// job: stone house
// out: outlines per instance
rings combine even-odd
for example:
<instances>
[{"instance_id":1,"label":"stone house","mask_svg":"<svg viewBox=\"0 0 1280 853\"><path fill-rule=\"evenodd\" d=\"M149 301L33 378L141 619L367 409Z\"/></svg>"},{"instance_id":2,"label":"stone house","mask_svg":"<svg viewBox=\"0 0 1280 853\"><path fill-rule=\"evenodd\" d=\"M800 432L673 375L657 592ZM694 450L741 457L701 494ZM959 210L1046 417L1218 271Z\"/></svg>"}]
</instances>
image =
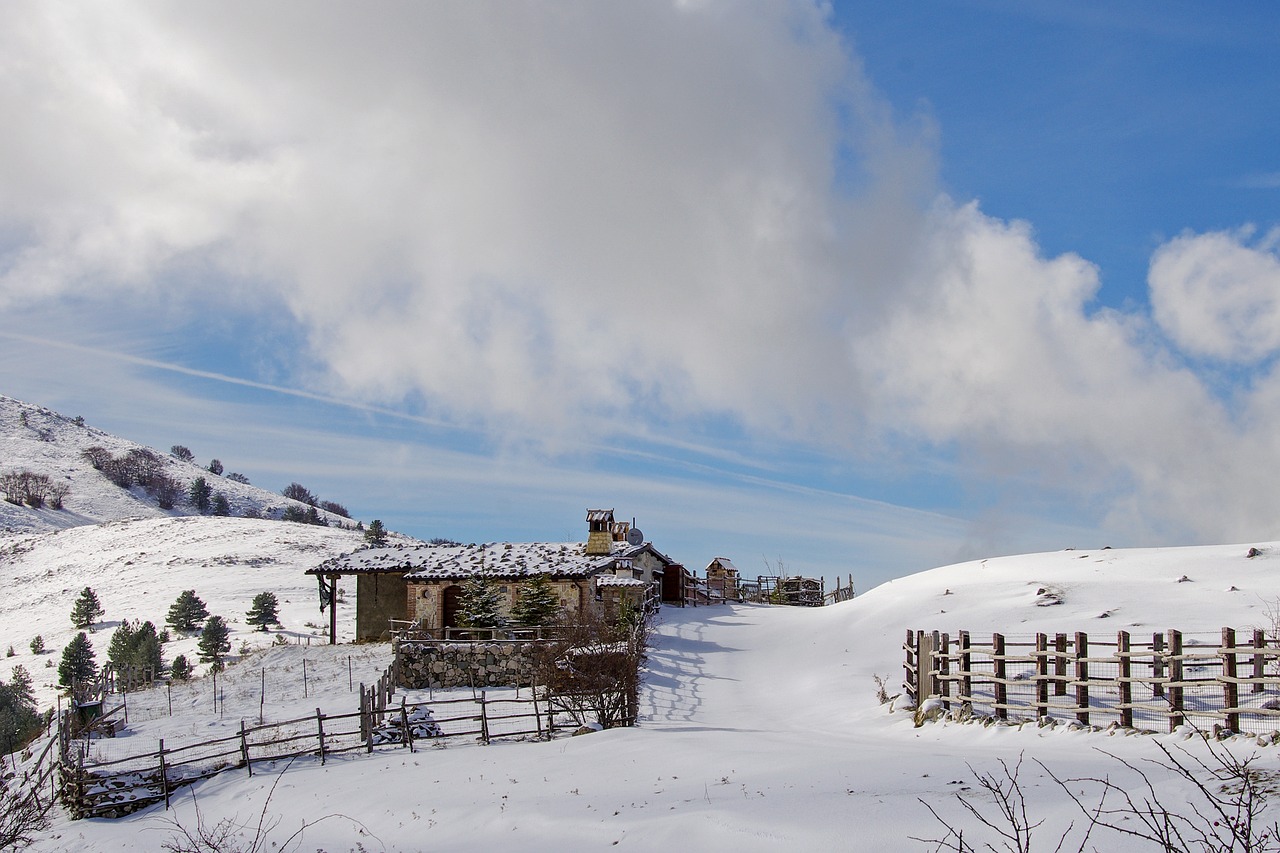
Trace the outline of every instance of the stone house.
<instances>
[{"instance_id":1,"label":"stone house","mask_svg":"<svg viewBox=\"0 0 1280 853\"><path fill-rule=\"evenodd\" d=\"M659 589L665 569L673 562L647 542L631 524L614 522L612 510L588 510L588 542L550 543L495 543L462 545L400 544L366 548L331 559L306 572L328 579L352 575L356 580L356 641L378 640L388 635L394 624L434 632L459 625L461 585L478 574L495 584L502 598L503 610L509 613L522 584L536 575L546 575L568 617L597 606L611 612L624 603L640 606Z\"/></svg>"}]
</instances>

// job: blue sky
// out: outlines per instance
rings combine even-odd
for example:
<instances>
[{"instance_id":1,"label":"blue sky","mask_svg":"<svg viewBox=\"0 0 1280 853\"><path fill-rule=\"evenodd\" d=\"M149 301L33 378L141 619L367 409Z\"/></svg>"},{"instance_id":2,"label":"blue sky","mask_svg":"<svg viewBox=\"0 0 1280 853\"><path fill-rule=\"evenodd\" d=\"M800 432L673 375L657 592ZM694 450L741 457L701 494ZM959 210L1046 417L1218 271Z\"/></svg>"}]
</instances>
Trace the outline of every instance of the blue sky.
<instances>
[{"instance_id":1,"label":"blue sky","mask_svg":"<svg viewBox=\"0 0 1280 853\"><path fill-rule=\"evenodd\" d=\"M1269 471L1280 459L1271 425L1280 411L1280 269L1277 41L1280 15L1271 5L958 3L894 4L721 3L420 6L389 1L371 6L228 4L219 14L136 2L119 14L18 3L0 10L0 102L17 121L0 147L0 391L162 448L181 442L274 490L293 480L405 533L472 540L581 538L586 507L613 506L677 559L697 568L724 554L750 575L777 565L870 586L897 575L963 559L1060 548L1280 539Z\"/></svg>"}]
</instances>

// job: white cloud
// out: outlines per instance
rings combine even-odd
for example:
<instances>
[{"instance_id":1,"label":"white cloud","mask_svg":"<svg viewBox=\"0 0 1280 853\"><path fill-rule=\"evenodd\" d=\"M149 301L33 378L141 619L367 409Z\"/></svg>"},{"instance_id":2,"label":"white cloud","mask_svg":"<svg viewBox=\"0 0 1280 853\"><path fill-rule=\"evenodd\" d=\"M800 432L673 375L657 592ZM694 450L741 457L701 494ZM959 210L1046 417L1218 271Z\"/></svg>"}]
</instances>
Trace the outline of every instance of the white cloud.
<instances>
[{"instance_id":1,"label":"white cloud","mask_svg":"<svg viewBox=\"0 0 1280 853\"><path fill-rule=\"evenodd\" d=\"M1155 319L1174 342L1190 355L1248 364L1264 360L1280 348L1280 229L1274 230L1251 246L1247 244L1252 231L1247 230L1182 235L1161 246L1152 258L1149 277Z\"/></svg>"},{"instance_id":2,"label":"white cloud","mask_svg":"<svg viewBox=\"0 0 1280 853\"><path fill-rule=\"evenodd\" d=\"M1266 382L1232 414L1160 345L1148 317L1093 309L1098 273L1081 257L1042 258L1027 225L1005 223L937 195L929 129L896 125L817 4L797 3L371 4L306 3L136 4L123 9L12 3L0 10L0 109L21 117L0 144L0 307L33 311L89 296L143 317L158 293L169 310L243 312L284 306L307 337L315 368L300 379L315 390L383 404L421 397L432 415L504 429L543 442L655 431L680 437L682 425L725 416L752 435L783 436L846 454L890 435L962 452L977 477L1027 472L1041 484L1068 481L1116 523L1213 537L1276 529L1259 472L1280 459L1261 422ZM1152 259L1152 300L1160 328L1187 352L1254 363L1278 345L1274 235L1250 249L1240 235L1199 235L1176 239Z\"/></svg>"}]
</instances>

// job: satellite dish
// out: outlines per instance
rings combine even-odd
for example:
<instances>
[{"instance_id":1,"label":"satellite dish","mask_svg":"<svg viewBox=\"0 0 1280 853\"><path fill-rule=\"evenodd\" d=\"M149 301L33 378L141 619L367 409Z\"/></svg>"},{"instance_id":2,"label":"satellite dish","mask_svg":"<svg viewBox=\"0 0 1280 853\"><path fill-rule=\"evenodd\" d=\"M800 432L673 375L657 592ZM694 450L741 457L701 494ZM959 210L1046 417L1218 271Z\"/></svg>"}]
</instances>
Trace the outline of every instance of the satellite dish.
<instances>
[{"instance_id":1,"label":"satellite dish","mask_svg":"<svg viewBox=\"0 0 1280 853\"><path fill-rule=\"evenodd\" d=\"M628 530L626 537L626 541L633 546L638 546L644 543L644 534L637 528L633 527Z\"/></svg>"}]
</instances>

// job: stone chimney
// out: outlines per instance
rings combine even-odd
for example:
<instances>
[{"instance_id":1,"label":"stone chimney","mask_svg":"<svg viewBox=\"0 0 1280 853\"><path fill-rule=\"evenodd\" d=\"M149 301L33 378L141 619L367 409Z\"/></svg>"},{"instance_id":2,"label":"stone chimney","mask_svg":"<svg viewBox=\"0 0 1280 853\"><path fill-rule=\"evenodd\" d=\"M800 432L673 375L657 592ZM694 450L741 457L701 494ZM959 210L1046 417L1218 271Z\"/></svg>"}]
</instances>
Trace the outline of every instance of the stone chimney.
<instances>
[{"instance_id":1,"label":"stone chimney","mask_svg":"<svg viewBox=\"0 0 1280 853\"><path fill-rule=\"evenodd\" d=\"M588 538L585 553L589 556L608 556L612 551L614 518L613 509L588 509L586 519L589 526Z\"/></svg>"}]
</instances>

